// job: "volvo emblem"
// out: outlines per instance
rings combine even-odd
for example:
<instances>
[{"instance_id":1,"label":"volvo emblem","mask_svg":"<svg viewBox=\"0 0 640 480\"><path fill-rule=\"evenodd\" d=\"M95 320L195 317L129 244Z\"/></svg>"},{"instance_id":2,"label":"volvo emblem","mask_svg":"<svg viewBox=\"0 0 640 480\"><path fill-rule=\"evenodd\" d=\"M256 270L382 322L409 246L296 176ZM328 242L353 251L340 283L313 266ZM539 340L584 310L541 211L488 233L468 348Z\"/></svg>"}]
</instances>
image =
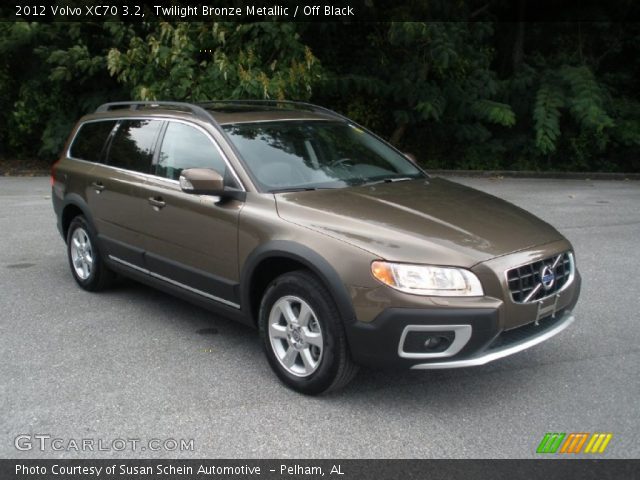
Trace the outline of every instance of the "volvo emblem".
<instances>
[{"instance_id":1,"label":"volvo emblem","mask_svg":"<svg viewBox=\"0 0 640 480\"><path fill-rule=\"evenodd\" d=\"M540 274L541 282L545 290L549 290L554 285L555 279L555 275L551 267L546 265L541 269Z\"/></svg>"}]
</instances>

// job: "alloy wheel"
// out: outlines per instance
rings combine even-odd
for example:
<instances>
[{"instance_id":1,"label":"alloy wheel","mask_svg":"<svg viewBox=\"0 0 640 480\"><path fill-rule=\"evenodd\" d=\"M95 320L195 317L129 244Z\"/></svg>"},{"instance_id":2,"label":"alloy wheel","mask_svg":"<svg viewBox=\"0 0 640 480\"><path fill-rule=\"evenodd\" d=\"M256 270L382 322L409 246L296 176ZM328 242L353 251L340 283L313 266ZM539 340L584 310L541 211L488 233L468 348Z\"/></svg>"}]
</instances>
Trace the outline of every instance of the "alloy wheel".
<instances>
[{"instance_id":1,"label":"alloy wheel","mask_svg":"<svg viewBox=\"0 0 640 480\"><path fill-rule=\"evenodd\" d=\"M307 377L316 371L322 359L323 349L323 337L321 328L315 313L308 303L296 296L289 295L280 298L272 306L269 317L268 332L270 342L276 357L285 370L291 374L300 377Z\"/></svg>"},{"instance_id":2,"label":"alloy wheel","mask_svg":"<svg viewBox=\"0 0 640 480\"><path fill-rule=\"evenodd\" d=\"M72 235L70 248L71 258L74 270L77 276L82 280L86 280L90 277L93 267L93 251L90 239L88 233L82 228L80 227L75 229Z\"/></svg>"}]
</instances>

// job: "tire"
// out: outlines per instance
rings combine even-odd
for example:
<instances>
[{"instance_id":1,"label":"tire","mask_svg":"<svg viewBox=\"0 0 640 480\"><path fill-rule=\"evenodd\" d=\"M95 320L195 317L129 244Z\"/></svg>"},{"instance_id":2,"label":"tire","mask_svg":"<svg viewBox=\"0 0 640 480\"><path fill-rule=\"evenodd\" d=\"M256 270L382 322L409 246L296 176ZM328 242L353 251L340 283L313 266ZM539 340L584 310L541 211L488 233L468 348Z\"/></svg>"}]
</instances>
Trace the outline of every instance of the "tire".
<instances>
[{"instance_id":1,"label":"tire","mask_svg":"<svg viewBox=\"0 0 640 480\"><path fill-rule=\"evenodd\" d=\"M304 394L313 395L324 393L341 388L352 380L358 369L351 358L344 329L343 321L333 299L325 286L313 275L306 271L301 270L284 274L276 278L266 289L260 305L259 318L259 329L269 364L281 381L294 390Z\"/></svg>"},{"instance_id":2,"label":"tire","mask_svg":"<svg viewBox=\"0 0 640 480\"><path fill-rule=\"evenodd\" d=\"M71 222L67 234L67 254L72 274L79 286L85 290L95 292L103 290L110 286L115 276L113 272L106 266L100 252L94 229L83 215L77 215Z\"/></svg>"}]
</instances>

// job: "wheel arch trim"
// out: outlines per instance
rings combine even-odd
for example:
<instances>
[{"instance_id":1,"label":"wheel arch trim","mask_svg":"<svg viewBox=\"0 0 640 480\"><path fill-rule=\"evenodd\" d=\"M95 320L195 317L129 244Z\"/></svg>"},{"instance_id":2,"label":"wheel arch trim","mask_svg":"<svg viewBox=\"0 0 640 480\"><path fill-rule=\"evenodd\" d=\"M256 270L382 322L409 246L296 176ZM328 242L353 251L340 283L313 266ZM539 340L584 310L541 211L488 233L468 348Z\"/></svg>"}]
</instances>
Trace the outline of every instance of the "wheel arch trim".
<instances>
[{"instance_id":1,"label":"wheel arch trim","mask_svg":"<svg viewBox=\"0 0 640 480\"><path fill-rule=\"evenodd\" d=\"M71 193L66 195L61 205L59 219L59 226L61 235L66 239L63 222L65 210L70 206L73 206L79 209L88 221L91 228L95 230L95 223L87 203L83 197L75 193Z\"/></svg>"},{"instance_id":2,"label":"wheel arch trim","mask_svg":"<svg viewBox=\"0 0 640 480\"><path fill-rule=\"evenodd\" d=\"M353 323L356 319L355 312L352 301L347 288L338 273L324 257L314 250L297 242L286 240L273 240L259 246L251 252L244 263L240 276L241 298L242 309L251 318L251 284L258 266L265 260L281 257L296 261L303 265L316 275L328 289L345 323Z\"/></svg>"}]
</instances>

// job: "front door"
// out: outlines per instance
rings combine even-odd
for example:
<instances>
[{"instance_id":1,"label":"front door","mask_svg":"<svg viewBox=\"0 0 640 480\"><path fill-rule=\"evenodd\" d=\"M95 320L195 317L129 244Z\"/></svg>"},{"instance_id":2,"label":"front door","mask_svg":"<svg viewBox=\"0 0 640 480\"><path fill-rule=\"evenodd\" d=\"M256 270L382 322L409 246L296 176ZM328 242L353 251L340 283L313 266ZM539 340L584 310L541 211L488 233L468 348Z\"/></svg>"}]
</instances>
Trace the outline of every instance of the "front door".
<instances>
[{"instance_id":1,"label":"front door","mask_svg":"<svg viewBox=\"0 0 640 480\"><path fill-rule=\"evenodd\" d=\"M145 265L151 274L166 280L175 285L232 307L239 308L237 286L239 281L238 260L238 217L243 203L232 199L222 200L218 197L183 193L178 182L181 170L188 168L213 168L224 176L229 174L220 150L209 135L202 128L186 123L171 120L166 128L153 170L154 175L147 179L144 186L146 209L142 217L145 227Z\"/></svg>"}]
</instances>

